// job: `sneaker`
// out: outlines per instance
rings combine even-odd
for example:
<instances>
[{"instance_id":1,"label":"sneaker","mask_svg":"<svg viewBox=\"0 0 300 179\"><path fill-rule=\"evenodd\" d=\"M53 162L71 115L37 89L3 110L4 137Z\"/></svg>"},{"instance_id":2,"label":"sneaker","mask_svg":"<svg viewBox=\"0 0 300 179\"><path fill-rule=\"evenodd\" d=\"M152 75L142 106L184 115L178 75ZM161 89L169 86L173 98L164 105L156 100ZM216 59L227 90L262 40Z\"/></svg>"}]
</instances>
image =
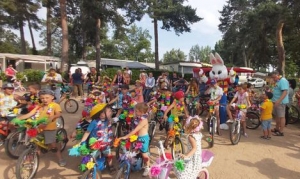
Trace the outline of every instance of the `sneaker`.
<instances>
[{"instance_id":1,"label":"sneaker","mask_svg":"<svg viewBox=\"0 0 300 179\"><path fill-rule=\"evenodd\" d=\"M244 135L244 137L248 138L248 134L246 133L242 134Z\"/></svg>"},{"instance_id":2,"label":"sneaker","mask_svg":"<svg viewBox=\"0 0 300 179\"><path fill-rule=\"evenodd\" d=\"M66 166L67 163L66 162L64 159L61 159L58 164L59 164L60 167L62 167Z\"/></svg>"},{"instance_id":3,"label":"sneaker","mask_svg":"<svg viewBox=\"0 0 300 179\"><path fill-rule=\"evenodd\" d=\"M142 175L142 176L147 177L145 176L149 176L150 168L149 167L145 167L144 171Z\"/></svg>"},{"instance_id":4,"label":"sneaker","mask_svg":"<svg viewBox=\"0 0 300 179\"><path fill-rule=\"evenodd\" d=\"M230 119L225 122L227 123L231 123L235 122L231 119Z\"/></svg>"}]
</instances>

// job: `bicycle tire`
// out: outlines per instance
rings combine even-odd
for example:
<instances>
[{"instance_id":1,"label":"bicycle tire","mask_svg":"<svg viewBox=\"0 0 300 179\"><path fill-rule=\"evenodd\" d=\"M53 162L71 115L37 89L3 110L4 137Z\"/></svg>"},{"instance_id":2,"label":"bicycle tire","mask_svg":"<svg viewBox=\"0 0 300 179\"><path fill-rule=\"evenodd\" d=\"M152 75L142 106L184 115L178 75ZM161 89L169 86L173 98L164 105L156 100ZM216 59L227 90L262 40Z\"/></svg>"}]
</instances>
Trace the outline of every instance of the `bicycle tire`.
<instances>
[{"instance_id":1,"label":"bicycle tire","mask_svg":"<svg viewBox=\"0 0 300 179\"><path fill-rule=\"evenodd\" d=\"M23 159L24 161L26 157L29 153L33 153L34 159L33 171L30 175L30 176L25 179L33 179L37 172L39 165L39 158L38 154L34 151L34 148L29 148L25 150L20 156L17 162L16 169L16 178L19 179L23 179L21 175L21 173L23 170L22 163L23 165Z\"/></svg>"},{"instance_id":2,"label":"bicycle tire","mask_svg":"<svg viewBox=\"0 0 300 179\"><path fill-rule=\"evenodd\" d=\"M85 171L81 177L79 178L82 179L102 179L101 171L97 170L96 172L96 176L93 176L93 173L95 169L95 166L94 168L89 170Z\"/></svg>"},{"instance_id":3,"label":"bicycle tire","mask_svg":"<svg viewBox=\"0 0 300 179\"><path fill-rule=\"evenodd\" d=\"M175 136L175 138L172 144L171 151L173 159L175 159L176 155L175 157L176 153L175 149L176 145L176 144L180 144L181 152L179 153L184 154L185 152L184 145L182 141L179 136Z\"/></svg>"},{"instance_id":4,"label":"bicycle tire","mask_svg":"<svg viewBox=\"0 0 300 179\"><path fill-rule=\"evenodd\" d=\"M25 130L21 131L16 131L12 133L10 133L6 139L4 144L5 146L5 152L7 155L8 156L13 159L18 159L22 152L27 147L23 144L25 144L25 140L26 132ZM13 141L14 137L18 137L17 141L17 146L13 147L13 145L15 141L14 140ZM13 149L15 148L19 149L19 142L20 144L20 146L24 146L20 148L20 150ZM20 138L19 134L22 134L21 138ZM24 138L24 142L20 142L19 141L23 141Z\"/></svg>"},{"instance_id":5,"label":"bicycle tire","mask_svg":"<svg viewBox=\"0 0 300 179\"><path fill-rule=\"evenodd\" d=\"M209 179L209 173L207 169L206 168L202 168L199 173L197 177L197 179Z\"/></svg>"},{"instance_id":6,"label":"bicycle tire","mask_svg":"<svg viewBox=\"0 0 300 179\"><path fill-rule=\"evenodd\" d=\"M64 128L64 124L65 124L63 116L60 116L60 117L56 119L56 122L57 128Z\"/></svg>"},{"instance_id":7,"label":"bicycle tire","mask_svg":"<svg viewBox=\"0 0 300 179\"><path fill-rule=\"evenodd\" d=\"M234 145L235 145L239 143L241 136L241 130L240 128L238 133L237 134L238 128L238 121L237 123L236 121L232 123L229 128L230 132L229 130L230 137L229 135L230 139L231 142L233 146ZM234 137L234 134L236 134L236 137Z\"/></svg>"},{"instance_id":8,"label":"bicycle tire","mask_svg":"<svg viewBox=\"0 0 300 179\"><path fill-rule=\"evenodd\" d=\"M67 99L64 104L64 108L67 113L69 113L73 114L77 112L79 107L79 105L77 101L73 99ZM70 104L70 102L74 103L75 107L74 110L70 110L67 105L68 105L68 101Z\"/></svg>"},{"instance_id":9,"label":"bicycle tire","mask_svg":"<svg viewBox=\"0 0 300 179\"><path fill-rule=\"evenodd\" d=\"M130 164L128 163L124 163L119 169L116 175L115 179L129 179L130 177ZM123 173L124 175L126 176L122 177ZM128 170L128 174L127 172Z\"/></svg>"},{"instance_id":10,"label":"bicycle tire","mask_svg":"<svg viewBox=\"0 0 300 179\"><path fill-rule=\"evenodd\" d=\"M62 142L60 150L61 152L64 151L65 148L67 144L68 140L67 131L65 129L61 128L62 129L58 129L56 133L56 143L58 143Z\"/></svg>"},{"instance_id":11,"label":"bicycle tire","mask_svg":"<svg viewBox=\"0 0 300 179\"><path fill-rule=\"evenodd\" d=\"M216 119L217 120L215 116L211 117L210 117L208 125L208 130L210 134L210 141L208 141L209 145L209 146L211 149L214 145L214 140L215 132L216 132L215 130L217 126L216 122L217 123ZM210 129L210 124L211 126L211 132Z\"/></svg>"},{"instance_id":12,"label":"bicycle tire","mask_svg":"<svg viewBox=\"0 0 300 179\"><path fill-rule=\"evenodd\" d=\"M290 124L294 124L298 122L300 117L300 113L298 108L293 105L291 105L288 112L289 112L289 119L288 123Z\"/></svg>"},{"instance_id":13,"label":"bicycle tire","mask_svg":"<svg viewBox=\"0 0 300 179\"><path fill-rule=\"evenodd\" d=\"M251 112L247 112L246 115L246 128L249 129L253 129L253 130L258 128L261 124L260 117L256 112L249 111Z\"/></svg>"},{"instance_id":14,"label":"bicycle tire","mask_svg":"<svg viewBox=\"0 0 300 179\"><path fill-rule=\"evenodd\" d=\"M148 131L150 139L149 143L151 143L151 142L154 137L156 128L156 124L155 126L156 122L155 124L151 122L151 124L149 126L149 130Z\"/></svg>"},{"instance_id":15,"label":"bicycle tire","mask_svg":"<svg viewBox=\"0 0 300 179\"><path fill-rule=\"evenodd\" d=\"M204 110L204 106L203 103L199 102L199 115L200 117L203 113L205 109Z\"/></svg>"}]
</instances>

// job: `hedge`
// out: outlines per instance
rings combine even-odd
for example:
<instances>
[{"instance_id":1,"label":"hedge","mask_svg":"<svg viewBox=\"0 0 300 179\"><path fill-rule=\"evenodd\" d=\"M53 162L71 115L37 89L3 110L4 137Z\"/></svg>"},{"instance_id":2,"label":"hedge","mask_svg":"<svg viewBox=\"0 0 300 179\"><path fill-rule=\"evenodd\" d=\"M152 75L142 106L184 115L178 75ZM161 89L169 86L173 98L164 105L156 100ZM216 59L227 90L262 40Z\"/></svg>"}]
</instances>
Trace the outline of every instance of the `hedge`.
<instances>
[{"instance_id":1,"label":"hedge","mask_svg":"<svg viewBox=\"0 0 300 179\"><path fill-rule=\"evenodd\" d=\"M41 71L37 70L29 69L28 70L24 70L24 72L17 72L16 77L17 79L23 81L21 82L25 82L24 74L25 76L26 74L28 81L29 82L40 82L42 80L43 76L45 73ZM0 75L2 80L5 81L6 81L6 77L5 73L1 73Z\"/></svg>"}]
</instances>

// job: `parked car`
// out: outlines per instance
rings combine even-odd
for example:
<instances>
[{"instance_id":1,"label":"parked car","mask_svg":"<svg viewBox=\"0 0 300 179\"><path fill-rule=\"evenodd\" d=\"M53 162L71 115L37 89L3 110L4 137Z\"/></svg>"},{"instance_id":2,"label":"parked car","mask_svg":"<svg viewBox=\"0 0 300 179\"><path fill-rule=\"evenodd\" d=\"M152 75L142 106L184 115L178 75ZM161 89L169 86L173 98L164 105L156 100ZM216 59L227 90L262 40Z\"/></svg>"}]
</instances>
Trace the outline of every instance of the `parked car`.
<instances>
[{"instance_id":1,"label":"parked car","mask_svg":"<svg viewBox=\"0 0 300 179\"><path fill-rule=\"evenodd\" d=\"M249 83L251 83L254 87L259 88L260 87L264 87L266 85L266 81L260 78L251 78L253 79L249 79Z\"/></svg>"}]
</instances>

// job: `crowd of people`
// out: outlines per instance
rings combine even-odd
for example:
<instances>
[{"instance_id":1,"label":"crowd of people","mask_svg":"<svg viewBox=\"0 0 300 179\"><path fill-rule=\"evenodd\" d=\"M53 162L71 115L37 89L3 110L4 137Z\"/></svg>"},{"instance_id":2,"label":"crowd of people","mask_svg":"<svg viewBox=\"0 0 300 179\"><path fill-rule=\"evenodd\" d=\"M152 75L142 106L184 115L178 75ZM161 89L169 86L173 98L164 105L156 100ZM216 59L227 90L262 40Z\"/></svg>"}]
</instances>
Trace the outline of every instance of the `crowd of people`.
<instances>
[{"instance_id":1,"label":"crowd of people","mask_svg":"<svg viewBox=\"0 0 300 179\"><path fill-rule=\"evenodd\" d=\"M84 102L84 109L74 131L70 136L78 141L80 145L88 145L88 139L93 138L100 142L105 142L109 143L105 148L101 148L101 152L106 156L110 172L114 172L116 168L112 162L112 143L116 137L113 133L112 123L123 119L127 124L132 126L129 131L118 139L127 140L136 134L138 141L142 141L142 145L139 149L142 155L145 167L143 176L148 176L150 172L149 148L150 140L148 129L151 114L156 113L158 109L163 112L163 118L165 123L169 123L169 131L171 130L175 121L181 123L186 137L187 137L189 152L181 155L181 159L187 159L185 170L175 172L178 178L187 178L188 175L197 177L197 173L201 168L201 129L205 121L198 117L190 115L187 109L185 99L187 95L191 96L193 101L198 101L204 95L208 95L210 102L214 103L214 108L218 121L218 134L221 135L219 109L220 101L223 94L223 89L218 85L218 81L214 79L210 80L208 84L200 82L199 78L194 78L188 81L184 79L181 74L174 73L170 76L168 72L163 72L156 80L151 72L147 74L143 69L139 76L139 80L136 80L134 87L130 88L130 84L132 80L132 71L127 68L123 71L119 70L112 80L106 76L100 77L95 68L91 68L90 74L85 75L77 68L74 74L69 74L70 82L73 87L75 98L79 95ZM9 83L5 83L0 94L0 112L2 116L8 115L11 109L16 107L21 109L19 119L26 119L30 118L35 119L46 116L49 122L45 125L38 126L43 129L45 144L50 145L51 149L57 156L59 166L66 166L66 161L62 156L55 141L56 119L61 116L62 112L59 103L61 86L64 81L61 75L51 68L44 76L41 83L45 85L47 89L42 89L39 83L33 83L28 86L28 93L23 96L13 95L14 87ZM263 132L262 139L271 139L271 136L284 136L284 128L286 125L286 112L292 103L292 99L296 85L292 80L288 81L277 72L273 72L272 76L275 85L264 88L263 93L259 95L263 100L260 106ZM230 108L235 105L246 105L241 119L243 128L244 136L248 137L245 121L247 108L251 107L256 94L249 84L233 85L235 94L227 106L228 119L226 123L231 123L235 120L231 114ZM8 81L15 71L11 69L6 72ZM84 98L83 85L88 85L88 95ZM112 105L116 106L117 112L113 118L111 107ZM274 118L276 122L276 127L271 130L271 122ZM300 93L299 91L294 93L297 99L300 99ZM167 141L164 146L168 148Z\"/></svg>"}]
</instances>

